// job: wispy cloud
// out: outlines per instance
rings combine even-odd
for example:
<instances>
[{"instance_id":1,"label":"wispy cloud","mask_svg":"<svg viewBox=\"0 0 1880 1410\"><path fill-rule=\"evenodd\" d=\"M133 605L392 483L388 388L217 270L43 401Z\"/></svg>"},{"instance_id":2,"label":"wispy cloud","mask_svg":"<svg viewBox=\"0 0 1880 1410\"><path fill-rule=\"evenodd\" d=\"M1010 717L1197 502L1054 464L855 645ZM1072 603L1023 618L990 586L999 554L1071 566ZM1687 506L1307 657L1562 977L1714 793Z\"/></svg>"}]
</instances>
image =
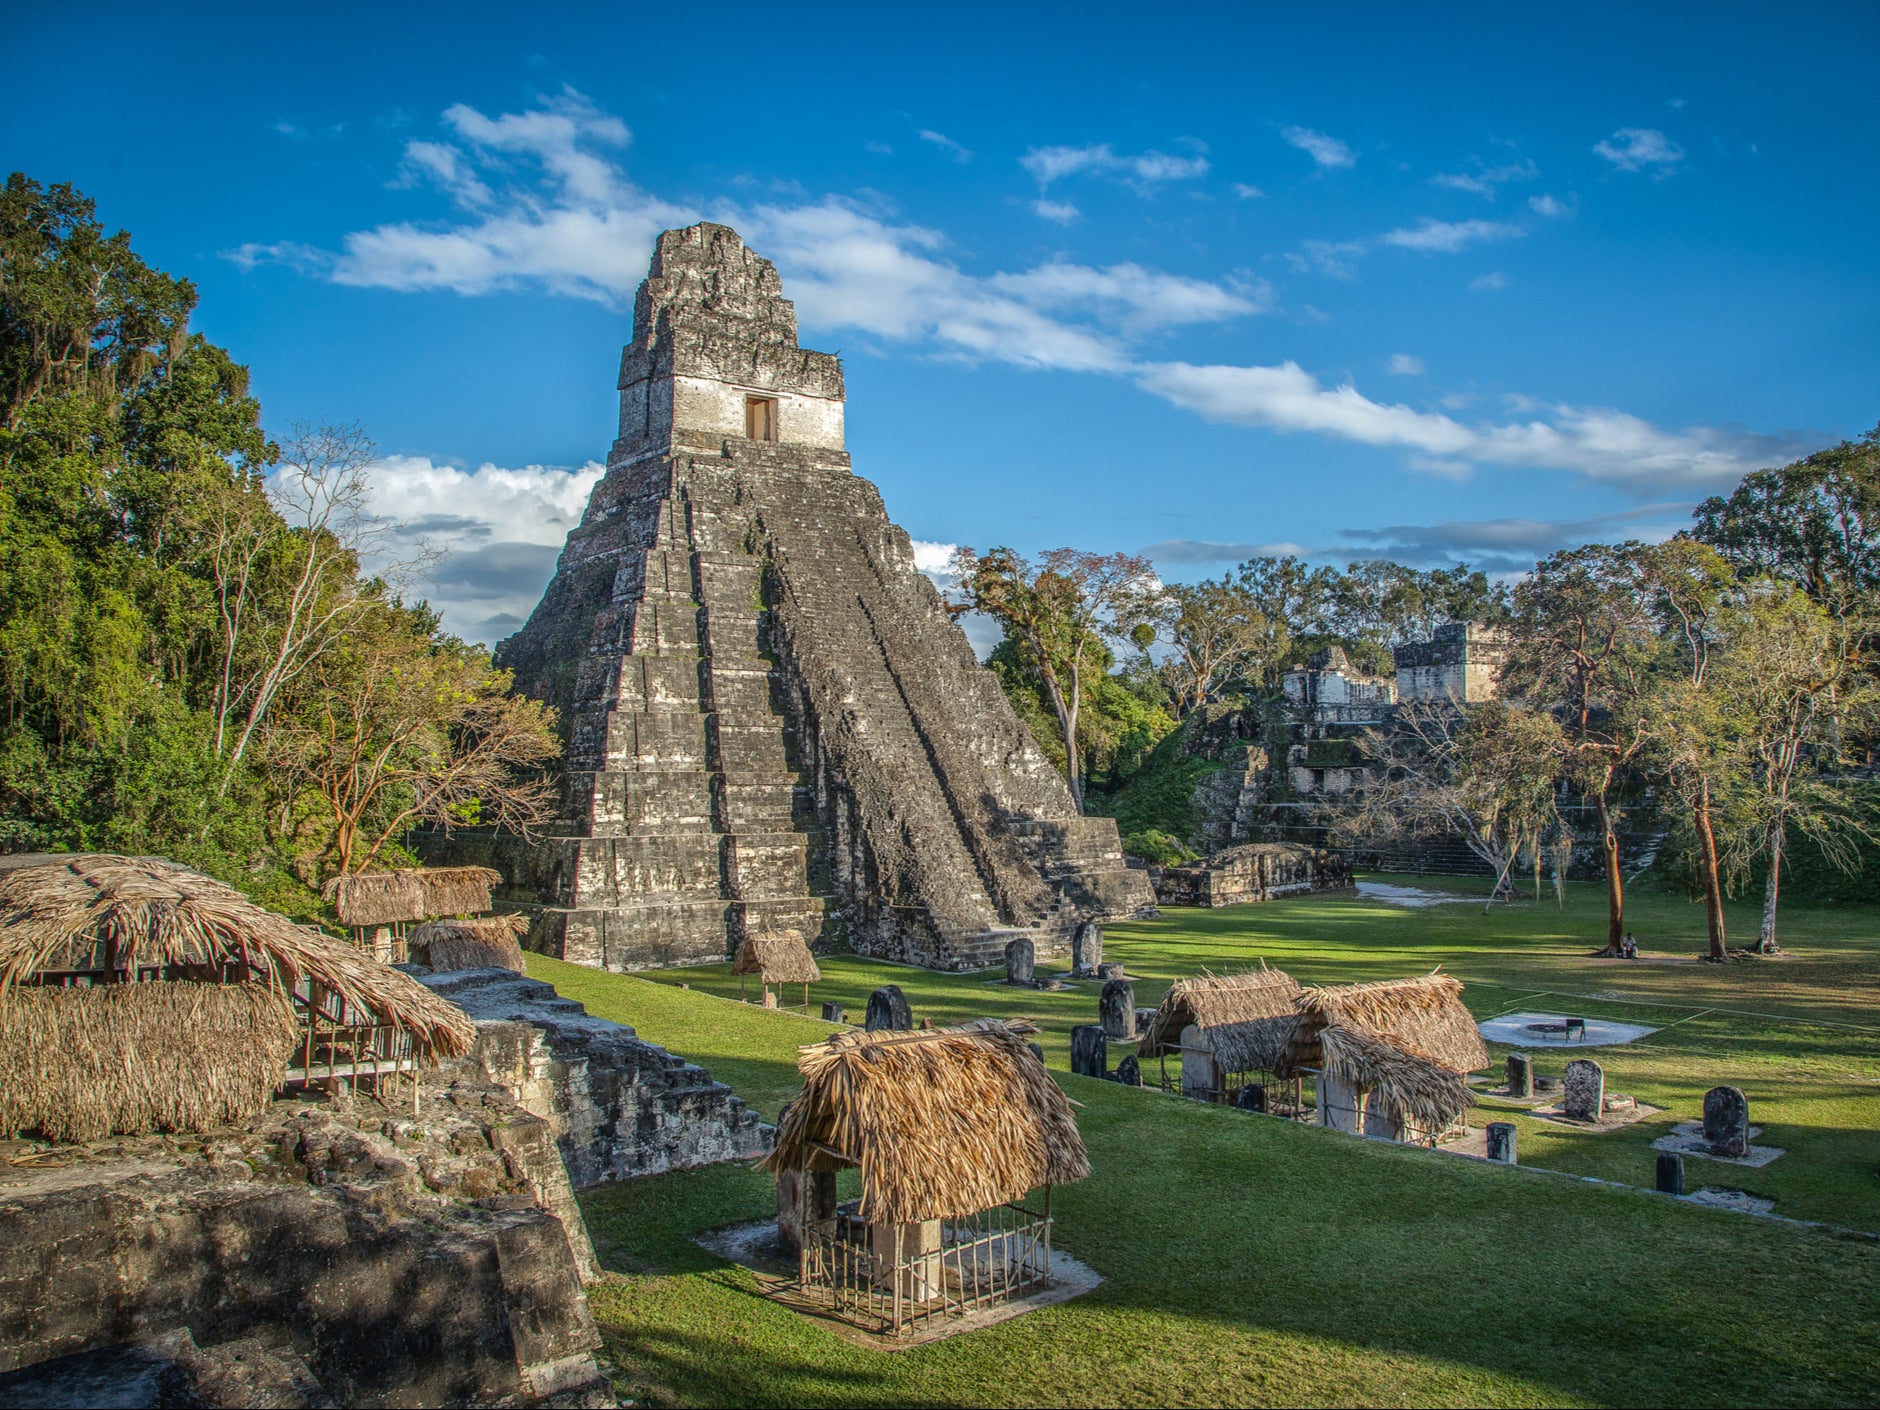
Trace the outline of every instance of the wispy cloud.
<instances>
[{"instance_id":1,"label":"wispy cloud","mask_svg":"<svg viewBox=\"0 0 1880 1410\"><path fill-rule=\"evenodd\" d=\"M1394 229L1379 237L1382 244L1424 253L1456 253L1473 244L1524 237L1527 232L1518 225L1477 219L1450 223L1425 216L1415 227Z\"/></svg>"},{"instance_id":2,"label":"wispy cloud","mask_svg":"<svg viewBox=\"0 0 1880 1410\"><path fill-rule=\"evenodd\" d=\"M1573 520L1543 520L1515 517L1480 520L1453 520L1430 524L1402 524L1340 530L1347 553L1356 551L1418 566L1463 562L1492 573L1528 572L1538 559L1550 553L1588 543L1636 538L1660 542L1688 524L1692 503L1685 501L1652 503L1614 513Z\"/></svg>"},{"instance_id":3,"label":"wispy cloud","mask_svg":"<svg viewBox=\"0 0 1880 1410\"><path fill-rule=\"evenodd\" d=\"M1349 168L1355 164L1358 156L1347 144L1322 132L1299 126L1284 128L1280 136L1289 144L1307 153L1320 168Z\"/></svg>"},{"instance_id":4,"label":"wispy cloud","mask_svg":"<svg viewBox=\"0 0 1880 1410\"><path fill-rule=\"evenodd\" d=\"M941 133L930 129L922 129L917 133L920 139L941 149L956 161L963 164L971 161L975 154L956 141Z\"/></svg>"},{"instance_id":5,"label":"wispy cloud","mask_svg":"<svg viewBox=\"0 0 1880 1410\"><path fill-rule=\"evenodd\" d=\"M1653 167L1661 174L1666 173L1685 157L1684 149L1663 132L1655 129L1623 128L1616 131L1611 138L1600 141L1591 149L1621 171L1636 172Z\"/></svg>"},{"instance_id":6,"label":"wispy cloud","mask_svg":"<svg viewBox=\"0 0 1880 1410\"><path fill-rule=\"evenodd\" d=\"M1472 466L1488 464L1521 469L1561 469L1635 493L1652 494L1668 489L1705 490L1727 487L1751 470L1793 458L1807 441L1799 435L1765 436L1703 425L1669 432L1633 415L1612 408L1551 405L1524 421L1466 423L1448 415L1371 400L1350 383L1329 387L1291 361L1274 366L1200 366L1171 362L1139 369L1137 381L1144 389L1211 420L1290 433L1304 432L1409 452L1411 467L1452 477Z\"/></svg>"},{"instance_id":7,"label":"wispy cloud","mask_svg":"<svg viewBox=\"0 0 1880 1410\"><path fill-rule=\"evenodd\" d=\"M1068 226L1078 220L1081 214L1077 206L1068 202L1059 202L1041 198L1032 203L1032 209L1039 217L1057 224Z\"/></svg>"},{"instance_id":8,"label":"wispy cloud","mask_svg":"<svg viewBox=\"0 0 1880 1410\"><path fill-rule=\"evenodd\" d=\"M1152 150L1133 155L1117 154L1109 143L1079 147L1053 146L1032 148L1019 159L1021 165L1043 188L1074 175L1093 174L1118 180L1144 191L1171 182L1193 180L1204 176L1210 168L1206 157L1198 153L1185 157Z\"/></svg>"},{"instance_id":9,"label":"wispy cloud","mask_svg":"<svg viewBox=\"0 0 1880 1410\"><path fill-rule=\"evenodd\" d=\"M1240 200L1262 199L1266 193L1259 186L1237 182L1232 185L1233 194Z\"/></svg>"},{"instance_id":10,"label":"wispy cloud","mask_svg":"<svg viewBox=\"0 0 1880 1410\"><path fill-rule=\"evenodd\" d=\"M1261 543L1171 539L1148 545L1139 551L1158 565L1181 566L1202 566L1243 562L1254 557L1311 556L1314 551L1306 546L1290 542Z\"/></svg>"},{"instance_id":11,"label":"wispy cloud","mask_svg":"<svg viewBox=\"0 0 1880 1410\"><path fill-rule=\"evenodd\" d=\"M1492 201L1496 198L1498 187L1508 182L1533 180L1539 176L1539 169L1530 158L1521 162L1490 166L1477 162L1475 170L1470 172L1440 174L1432 178L1432 183L1441 187L1473 193Z\"/></svg>"},{"instance_id":12,"label":"wispy cloud","mask_svg":"<svg viewBox=\"0 0 1880 1410\"><path fill-rule=\"evenodd\" d=\"M1387 365L1387 370L1391 375L1420 377L1425 375L1427 370L1423 361L1416 356L1404 353L1392 354Z\"/></svg>"},{"instance_id":13,"label":"wispy cloud","mask_svg":"<svg viewBox=\"0 0 1880 1410\"><path fill-rule=\"evenodd\" d=\"M1491 271L1471 280L1468 286L1471 291L1480 292L1498 291L1506 289L1510 283L1509 277L1501 271Z\"/></svg>"},{"instance_id":14,"label":"wispy cloud","mask_svg":"<svg viewBox=\"0 0 1880 1410\"><path fill-rule=\"evenodd\" d=\"M1530 209L1542 217L1552 219L1563 218L1571 213L1571 208L1550 194L1543 193L1529 198L1527 203Z\"/></svg>"}]
</instances>

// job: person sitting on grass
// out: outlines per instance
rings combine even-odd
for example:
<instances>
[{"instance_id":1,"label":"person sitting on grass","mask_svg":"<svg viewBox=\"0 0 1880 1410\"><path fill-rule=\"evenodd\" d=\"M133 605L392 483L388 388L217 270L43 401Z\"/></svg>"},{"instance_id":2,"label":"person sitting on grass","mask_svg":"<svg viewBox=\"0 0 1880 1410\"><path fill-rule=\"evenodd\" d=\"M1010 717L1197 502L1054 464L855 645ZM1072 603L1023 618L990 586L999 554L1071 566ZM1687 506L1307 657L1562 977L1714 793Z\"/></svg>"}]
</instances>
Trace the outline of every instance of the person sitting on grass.
<instances>
[{"instance_id":1,"label":"person sitting on grass","mask_svg":"<svg viewBox=\"0 0 1880 1410\"><path fill-rule=\"evenodd\" d=\"M1632 933L1628 931L1625 935L1622 944L1622 958L1635 961L1638 957L1638 948L1637 943Z\"/></svg>"}]
</instances>

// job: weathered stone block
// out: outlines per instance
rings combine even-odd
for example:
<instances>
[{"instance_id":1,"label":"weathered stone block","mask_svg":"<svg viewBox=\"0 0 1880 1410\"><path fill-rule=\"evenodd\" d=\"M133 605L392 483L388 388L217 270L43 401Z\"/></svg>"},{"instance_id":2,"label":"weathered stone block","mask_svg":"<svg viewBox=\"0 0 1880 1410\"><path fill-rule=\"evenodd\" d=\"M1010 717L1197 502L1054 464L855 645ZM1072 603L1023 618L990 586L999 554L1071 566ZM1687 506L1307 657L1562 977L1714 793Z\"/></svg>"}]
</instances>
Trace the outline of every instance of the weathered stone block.
<instances>
[{"instance_id":1,"label":"weathered stone block","mask_svg":"<svg viewBox=\"0 0 1880 1410\"><path fill-rule=\"evenodd\" d=\"M1071 1030L1070 1067L1074 1075L1102 1078L1108 1075L1106 1035L1101 1025L1076 1025Z\"/></svg>"},{"instance_id":2,"label":"weathered stone block","mask_svg":"<svg viewBox=\"0 0 1880 1410\"><path fill-rule=\"evenodd\" d=\"M1576 1059L1567 1063L1563 1077L1563 1114L1570 1119L1589 1122L1600 1122L1604 1111L1604 1074L1600 1064L1590 1059Z\"/></svg>"},{"instance_id":3,"label":"weathered stone block","mask_svg":"<svg viewBox=\"0 0 1880 1410\"><path fill-rule=\"evenodd\" d=\"M1747 1099L1740 1089L1729 1086L1721 1086L1708 1090L1703 1101L1703 1136L1717 1155L1739 1159L1747 1154L1749 1146L1749 1112Z\"/></svg>"}]
</instances>

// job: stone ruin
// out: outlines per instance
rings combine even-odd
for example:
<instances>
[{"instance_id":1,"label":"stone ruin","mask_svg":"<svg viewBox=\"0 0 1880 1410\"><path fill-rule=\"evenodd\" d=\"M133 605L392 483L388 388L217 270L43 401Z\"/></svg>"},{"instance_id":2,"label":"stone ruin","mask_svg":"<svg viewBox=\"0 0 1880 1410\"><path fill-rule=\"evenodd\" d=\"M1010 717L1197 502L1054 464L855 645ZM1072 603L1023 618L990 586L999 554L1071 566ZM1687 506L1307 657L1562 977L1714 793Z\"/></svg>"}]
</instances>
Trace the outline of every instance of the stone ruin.
<instances>
[{"instance_id":1,"label":"stone ruin","mask_svg":"<svg viewBox=\"0 0 1880 1410\"><path fill-rule=\"evenodd\" d=\"M1340 852L1294 843L1259 843L1224 849L1198 865L1149 869L1158 903L1215 908L1266 901L1280 897L1354 888L1350 861Z\"/></svg>"},{"instance_id":2,"label":"stone ruin","mask_svg":"<svg viewBox=\"0 0 1880 1410\"><path fill-rule=\"evenodd\" d=\"M815 944L845 937L854 952L947 970L996 966L1015 931L1058 953L1080 922L1141 912L1154 904L1145 876L1126 867L1113 820L1080 816L1066 788L915 564L908 535L889 521L876 486L852 473L844 444L844 377L836 356L802 349L777 271L724 225L703 224L663 234L636 300L633 338L621 359L619 440L540 605L496 654L524 691L557 707L568 734L564 821L538 847L473 832L430 840L431 852L494 864L512 880L505 897L531 910L530 946L572 961L618 970L722 961L750 931L797 929Z\"/></svg>"}]
</instances>

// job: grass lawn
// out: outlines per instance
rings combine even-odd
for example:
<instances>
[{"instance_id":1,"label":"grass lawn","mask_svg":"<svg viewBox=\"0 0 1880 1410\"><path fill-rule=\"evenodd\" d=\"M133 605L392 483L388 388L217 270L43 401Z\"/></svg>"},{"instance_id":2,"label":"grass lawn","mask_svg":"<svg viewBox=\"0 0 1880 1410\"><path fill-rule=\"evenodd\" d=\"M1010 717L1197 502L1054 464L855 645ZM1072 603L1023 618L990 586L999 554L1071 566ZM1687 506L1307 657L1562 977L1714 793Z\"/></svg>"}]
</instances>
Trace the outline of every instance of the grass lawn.
<instances>
[{"instance_id":1,"label":"grass lawn","mask_svg":"<svg viewBox=\"0 0 1880 1410\"><path fill-rule=\"evenodd\" d=\"M1079 1114L1095 1173L1056 1196L1057 1241L1108 1279L1092 1295L951 1341L890 1355L860 1349L756 1295L750 1276L697 1248L692 1233L764 1217L774 1207L768 1179L732 1165L624 1183L582 1197L592 1230L615 1277L594 1292L594 1309L642 1404L1873 1403L1880 1395L1880 1243L1697 1208L1658 1196L1376 1143L1065 1075L1069 1026L1095 1020L1096 986L1047 995L840 956L827 959L814 999L838 999L856 1016L878 983L901 983L916 1014L944 1023L985 1014L1032 1016ZM1516 1115L1523 1164L1648 1185L1654 1135L1697 1113L1703 1090L1722 1081L1744 1087L1766 1142L1791 1153L1760 1171L1690 1159L1689 1177L1775 1197L1779 1213L1880 1230L1879 909L1795 911L1784 936L1794 958L1720 966L1599 963L1585 956L1604 927L1597 888L1570 887L1566 904L1401 909L1350 898L1305 898L1214 912L1182 911L1108 930L1105 957L1125 962L1146 1005L1179 975L1267 960L1312 984L1448 969L1478 1015L1537 1007L1660 1025L1645 1041L1596 1052L1614 1088L1668 1108L1666 1116L1608 1136L1582 1136ZM713 1070L768 1116L796 1090L795 1047L829 1031L819 1020L721 1001L738 990L725 965L631 978L530 957L532 974ZM1648 952L1699 948L1702 914L1679 899L1636 897L1631 920ZM1488 1098L1475 1121L1504 1117Z\"/></svg>"}]
</instances>

